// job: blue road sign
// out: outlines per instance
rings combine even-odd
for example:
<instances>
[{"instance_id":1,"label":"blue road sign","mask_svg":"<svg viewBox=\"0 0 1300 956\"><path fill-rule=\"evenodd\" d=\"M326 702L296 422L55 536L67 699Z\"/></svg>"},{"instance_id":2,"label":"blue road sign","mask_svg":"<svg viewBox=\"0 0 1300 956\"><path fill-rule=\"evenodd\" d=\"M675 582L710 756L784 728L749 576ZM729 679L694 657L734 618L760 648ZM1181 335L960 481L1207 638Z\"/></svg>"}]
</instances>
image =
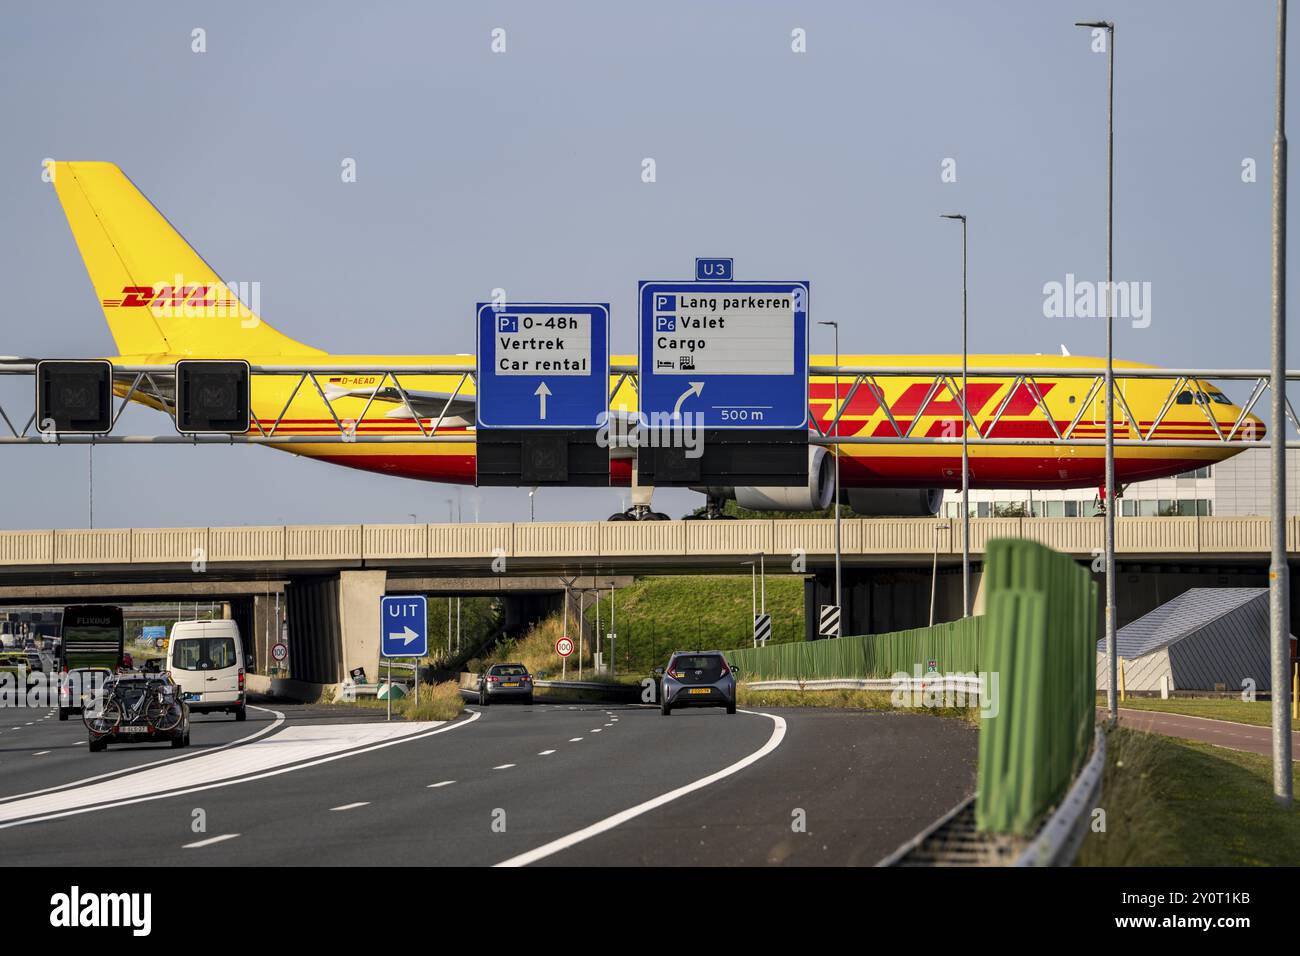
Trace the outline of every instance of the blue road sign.
<instances>
[{"instance_id":1,"label":"blue road sign","mask_svg":"<svg viewBox=\"0 0 1300 956\"><path fill-rule=\"evenodd\" d=\"M609 305L605 304L531 303L477 304L478 339L477 418L478 428L598 428L607 412L609 384Z\"/></svg>"},{"instance_id":2,"label":"blue road sign","mask_svg":"<svg viewBox=\"0 0 1300 956\"><path fill-rule=\"evenodd\" d=\"M736 282L728 274L725 281L641 281L639 300L639 405L642 425L665 427L688 421L709 428L807 428L808 370L808 281Z\"/></svg>"},{"instance_id":3,"label":"blue road sign","mask_svg":"<svg viewBox=\"0 0 1300 956\"><path fill-rule=\"evenodd\" d=\"M142 640L151 641L166 638L167 628L163 625L147 625L142 627Z\"/></svg>"},{"instance_id":4,"label":"blue road sign","mask_svg":"<svg viewBox=\"0 0 1300 956\"><path fill-rule=\"evenodd\" d=\"M412 657L427 656L427 598L423 595L390 596L381 596L381 654L386 657Z\"/></svg>"},{"instance_id":5,"label":"blue road sign","mask_svg":"<svg viewBox=\"0 0 1300 956\"><path fill-rule=\"evenodd\" d=\"M696 258L696 281L728 281L734 279L734 260L730 258Z\"/></svg>"}]
</instances>

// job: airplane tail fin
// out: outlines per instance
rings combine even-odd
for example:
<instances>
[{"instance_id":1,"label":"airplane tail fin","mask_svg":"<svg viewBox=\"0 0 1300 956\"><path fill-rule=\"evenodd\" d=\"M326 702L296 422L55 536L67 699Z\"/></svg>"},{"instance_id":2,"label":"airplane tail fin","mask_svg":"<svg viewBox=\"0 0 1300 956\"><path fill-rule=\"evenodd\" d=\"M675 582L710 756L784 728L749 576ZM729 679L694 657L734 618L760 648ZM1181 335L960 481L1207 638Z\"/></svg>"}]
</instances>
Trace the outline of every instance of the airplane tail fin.
<instances>
[{"instance_id":1,"label":"airplane tail fin","mask_svg":"<svg viewBox=\"0 0 1300 956\"><path fill-rule=\"evenodd\" d=\"M255 283L232 290L116 165L106 162L59 162L51 164L55 188L115 341L122 356L167 355L205 357L323 354L276 331L254 313L259 288Z\"/></svg>"}]
</instances>

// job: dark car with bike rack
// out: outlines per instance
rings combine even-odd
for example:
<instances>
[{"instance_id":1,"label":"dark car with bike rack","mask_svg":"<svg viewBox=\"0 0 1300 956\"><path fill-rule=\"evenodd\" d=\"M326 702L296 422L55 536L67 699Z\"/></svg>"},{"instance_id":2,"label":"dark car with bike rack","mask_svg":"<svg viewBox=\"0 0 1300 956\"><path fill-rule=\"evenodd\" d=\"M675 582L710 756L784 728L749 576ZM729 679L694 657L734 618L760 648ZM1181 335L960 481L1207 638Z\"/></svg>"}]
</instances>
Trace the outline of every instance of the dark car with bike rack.
<instances>
[{"instance_id":1,"label":"dark car with bike rack","mask_svg":"<svg viewBox=\"0 0 1300 956\"><path fill-rule=\"evenodd\" d=\"M93 752L105 750L109 743L144 743L168 741L173 748L187 747L190 743L190 714L179 685L166 674L129 673L113 676L84 705L83 720L89 732L89 749Z\"/></svg>"}]
</instances>

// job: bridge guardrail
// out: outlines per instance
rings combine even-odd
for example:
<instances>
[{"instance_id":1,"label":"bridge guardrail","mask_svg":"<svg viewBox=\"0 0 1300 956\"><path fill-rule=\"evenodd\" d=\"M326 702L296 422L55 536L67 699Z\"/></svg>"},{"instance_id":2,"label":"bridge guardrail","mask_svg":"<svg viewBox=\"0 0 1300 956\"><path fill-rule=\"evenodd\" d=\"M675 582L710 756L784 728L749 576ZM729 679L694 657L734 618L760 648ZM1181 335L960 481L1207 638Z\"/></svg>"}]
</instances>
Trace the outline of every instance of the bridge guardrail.
<instances>
[{"instance_id":1,"label":"bridge guardrail","mask_svg":"<svg viewBox=\"0 0 1300 956\"><path fill-rule=\"evenodd\" d=\"M776 690L809 691L837 689L871 690L891 692L902 690L910 693L930 691L951 695L961 695L960 699L973 705L979 703L983 690L983 680L977 675L939 674L919 677L893 678L839 678L796 680L772 680L744 681L742 686L754 690Z\"/></svg>"},{"instance_id":2,"label":"bridge guardrail","mask_svg":"<svg viewBox=\"0 0 1300 956\"><path fill-rule=\"evenodd\" d=\"M396 525L283 526L186 528L0 530L0 567L94 565L289 562L377 562L413 559L432 560L536 558L576 554L605 557L680 557L763 553L787 555L796 548L822 557L833 553L833 519L747 519L729 522L584 522ZM1121 517L1117 522L1118 554L1266 554L1270 547L1267 517ZM961 521L945 518L857 518L843 520L844 555L930 555L936 550L946 557L962 553ZM1076 557L1089 556L1102 547L1102 521L1088 518L974 518L970 541L975 554L987 554L992 538L1027 538ZM1287 551L1300 553L1300 516L1290 516L1287 523Z\"/></svg>"}]
</instances>

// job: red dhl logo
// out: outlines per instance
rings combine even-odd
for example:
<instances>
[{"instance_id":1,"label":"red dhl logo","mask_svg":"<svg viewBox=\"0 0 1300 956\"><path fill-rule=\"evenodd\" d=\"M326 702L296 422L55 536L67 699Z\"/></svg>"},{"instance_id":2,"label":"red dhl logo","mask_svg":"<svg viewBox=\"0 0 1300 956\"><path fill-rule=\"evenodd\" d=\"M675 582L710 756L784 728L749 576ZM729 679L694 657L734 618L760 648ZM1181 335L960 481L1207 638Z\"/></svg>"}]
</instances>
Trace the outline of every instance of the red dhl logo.
<instances>
[{"instance_id":1,"label":"red dhl logo","mask_svg":"<svg viewBox=\"0 0 1300 956\"><path fill-rule=\"evenodd\" d=\"M905 431L917 415L936 419L925 432L928 438L960 433L961 409L956 397L947 388L937 390L926 404L931 382L912 382L887 408L901 431ZM843 408L837 430L840 436L858 435L867 431L872 418L882 411L881 396L865 384L856 390ZM1031 423L1006 421L1040 411L1033 390L1022 382L1008 402L997 427L1000 436L1012 431L1022 433L1024 425L1041 426L1045 438L1052 433L1047 421ZM816 382L810 385L810 404L823 430L829 430L836 415L836 384ZM995 406L994 397L1004 384L994 382L972 382L967 386L969 413L978 421L985 410L991 416ZM886 416L879 421L872 432L873 436L892 436L897 433ZM849 397L851 382L840 382L840 402ZM1038 385L1038 393L1043 399L1055 386L1055 382ZM982 424L980 430L982 434L987 426Z\"/></svg>"},{"instance_id":2,"label":"red dhl logo","mask_svg":"<svg viewBox=\"0 0 1300 956\"><path fill-rule=\"evenodd\" d=\"M236 300L220 299L221 286L209 284L189 284L182 286L163 285L156 288L149 286L123 286L121 298L104 298L100 301L105 308L135 308L142 307L165 308L204 308L220 306L237 306Z\"/></svg>"}]
</instances>

